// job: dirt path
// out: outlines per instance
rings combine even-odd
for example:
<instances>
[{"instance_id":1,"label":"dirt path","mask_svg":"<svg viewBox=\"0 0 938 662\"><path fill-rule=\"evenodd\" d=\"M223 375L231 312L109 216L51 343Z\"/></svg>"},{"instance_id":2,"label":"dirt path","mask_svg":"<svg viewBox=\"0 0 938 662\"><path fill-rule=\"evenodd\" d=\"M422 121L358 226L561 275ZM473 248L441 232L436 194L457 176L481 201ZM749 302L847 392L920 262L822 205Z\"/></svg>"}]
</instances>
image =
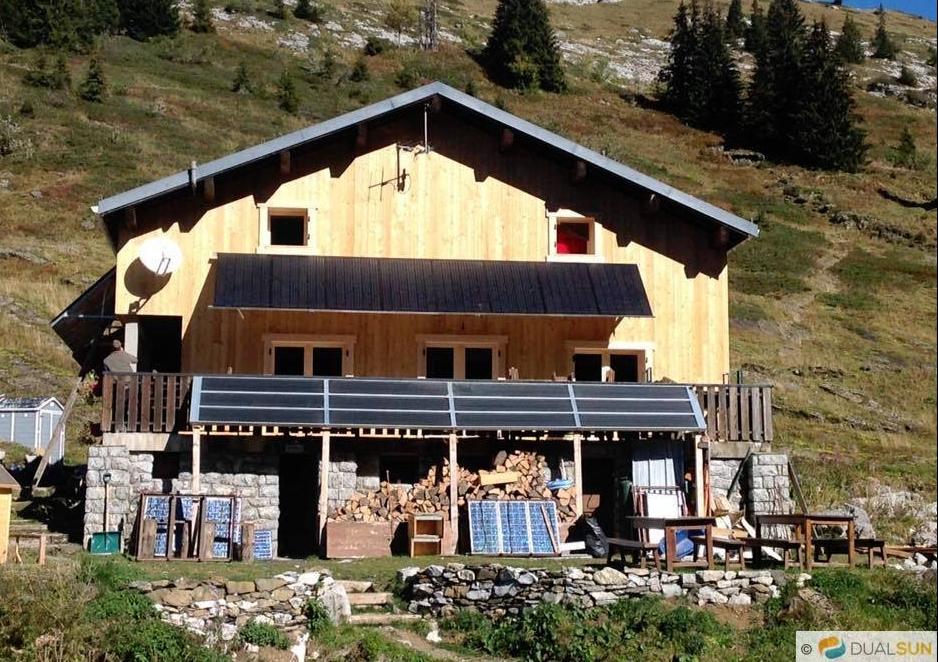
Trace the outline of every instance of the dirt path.
<instances>
[{"instance_id":1,"label":"dirt path","mask_svg":"<svg viewBox=\"0 0 938 662\"><path fill-rule=\"evenodd\" d=\"M415 632L393 626L380 626L380 631L387 638L433 659L448 662L508 662L507 658L496 658L456 652L448 650L430 642L423 636Z\"/></svg>"}]
</instances>

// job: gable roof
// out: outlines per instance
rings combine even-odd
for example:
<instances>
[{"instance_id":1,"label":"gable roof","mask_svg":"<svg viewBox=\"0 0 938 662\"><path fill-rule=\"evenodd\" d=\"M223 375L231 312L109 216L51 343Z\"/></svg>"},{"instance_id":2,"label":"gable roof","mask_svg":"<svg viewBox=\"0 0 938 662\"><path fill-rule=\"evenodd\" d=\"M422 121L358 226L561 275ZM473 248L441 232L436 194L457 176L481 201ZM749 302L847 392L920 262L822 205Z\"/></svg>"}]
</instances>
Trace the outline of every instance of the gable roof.
<instances>
[{"instance_id":1,"label":"gable roof","mask_svg":"<svg viewBox=\"0 0 938 662\"><path fill-rule=\"evenodd\" d=\"M61 403L53 396L9 398L0 395L0 411L8 411L12 410L21 411L31 411L44 409L46 405L54 403L60 411L63 409Z\"/></svg>"},{"instance_id":2,"label":"gable roof","mask_svg":"<svg viewBox=\"0 0 938 662\"><path fill-rule=\"evenodd\" d=\"M94 210L98 215L106 215L190 186L206 179L331 135L398 110L438 97L551 148L583 162L646 192L655 194L681 211L721 225L745 238L758 236L760 230L754 223L683 192L671 186L552 132L439 82L434 82L418 88L209 162L100 200Z\"/></svg>"}]
</instances>

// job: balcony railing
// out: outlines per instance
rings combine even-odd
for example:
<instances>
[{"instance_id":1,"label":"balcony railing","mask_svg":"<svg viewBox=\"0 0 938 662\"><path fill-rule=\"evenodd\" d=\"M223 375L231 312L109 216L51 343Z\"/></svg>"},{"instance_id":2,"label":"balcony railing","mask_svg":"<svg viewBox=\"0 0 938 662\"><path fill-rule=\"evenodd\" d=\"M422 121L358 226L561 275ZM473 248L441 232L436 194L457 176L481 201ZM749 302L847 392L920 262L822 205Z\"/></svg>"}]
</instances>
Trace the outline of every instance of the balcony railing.
<instances>
[{"instance_id":1,"label":"balcony railing","mask_svg":"<svg viewBox=\"0 0 938 662\"><path fill-rule=\"evenodd\" d=\"M771 442L774 437L772 411L772 386L767 385L708 384L694 387L707 424L707 433L712 441L745 442Z\"/></svg>"},{"instance_id":2,"label":"balcony railing","mask_svg":"<svg viewBox=\"0 0 938 662\"><path fill-rule=\"evenodd\" d=\"M168 433L188 427L189 393L193 375L161 373L105 373L102 386L102 432L139 432ZM772 386L766 385L707 384L694 386L707 426L707 435L714 441L772 442L773 438L772 409Z\"/></svg>"},{"instance_id":3,"label":"balcony railing","mask_svg":"<svg viewBox=\"0 0 938 662\"><path fill-rule=\"evenodd\" d=\"M169 373L105 373L102 385L102 413L101 426L102 432L143 432L166 433L184 429L188 424L189 392L193 375Z\"/></svg>"}]
</instances>

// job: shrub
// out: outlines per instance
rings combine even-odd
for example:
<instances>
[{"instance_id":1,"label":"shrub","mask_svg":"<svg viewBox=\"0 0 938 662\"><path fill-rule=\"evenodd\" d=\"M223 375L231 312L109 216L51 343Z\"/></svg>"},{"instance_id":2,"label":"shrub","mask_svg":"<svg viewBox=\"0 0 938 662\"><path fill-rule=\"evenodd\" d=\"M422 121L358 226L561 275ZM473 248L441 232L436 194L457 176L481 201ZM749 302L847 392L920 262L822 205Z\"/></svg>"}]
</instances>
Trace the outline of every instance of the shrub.
<instances>
[{"instance_id":1,"label":"shrub","mask_svg":"<svg viewBox=\"0 0 938 662\"><path fill-rule=\"evenodd\" d=\"M370 79L370 74L368 68L367 63L363 58L359 58L355 63L349 75L349 79L353 82L363 82Z\"/></svg>"},{"instance_id":2,"label":"shrub","mask_svg":"<svg viewBox=\"0 0 938 662\"><path fill-rule=\"evenodd\" d=\"M324 12L322 7L317 3L310 0L298 0L293 12L295 17L317 24L324 22Z\"/></svg>"},{"instance_id":3,"label":"shrub","mask_svg":"<svg viewBox=\"0 0 938 662\"><path fill-rule=\"evenodd\" d=\"M900 74L898 78L898 82L903 85L910 87L916 87L918 84L918 80L914 72L907 66L903 65L900 70Z\"/></svg>"},{"instance_id":4,"label":"shrub","mask_svg":"<svg viewBox=\"0 0 938 662\"><path fill-rule=\"evenodd\" d=\"M122 623L110 631L110 641L109 652L113 653L118 659L143 662L153 661L166 662L219 662L230 659L216 651L204 647L184 630L155 619L151 619L138 623Z\"/></svg>"},{"instance_id":5,"label":"shrub","mask_svg":"<svg viewBox=\"0 0 938 662\"><path fill-rule=\"evenodd\" d=\"M241 628L239 635L242 642L261 646L277 648L283 650L289 648L290 642L287 636L273 625L254 621Z\"/></svg>"},{"instance_id":6,"label":"shrub","mask_svg":"<svg viewBox=\"0 0 938 662\"><path fill-rule=\"evenodd\" d=\"M120 25L127 35L136 40L143 41L159 35L173 36L179 32L179 15L178 8L174 0L118 0L120 15Z\"/></svg>"},{"instance_id":7,"label":"shrub","mask_svg":"<svg viewBox=\"0 0 938 662\"><path fill-rule=\"evenodd\" d=\"M49 70L47 61L44 55L40 55L31 69L24 75L23 80L25 84L35 87L60 90L70 87L71 81L69 72L64 54L59 53L56 57L53 67Z\"/></svg>"},{"instance_id":8,"label":"shrub","mask_svg":"<svg viewBox=\"0 0 938 662\"><path fill-rule=\"evenodd\" d=\"M310 633L314 636L320 635L330 630L333 626L331 619L328 612L319 600L312 599L307 602L304 612L307 619L307 627Z\"/></svg>"},{"instance_id":9,"label":"shrub","mask_svg":"<svg viewBox=\"0 0 938 662\"><path fill-rule=\"evenodd\" d=\"M85 78L79 86L78 91L80 98L86 101L98 103L102 102L106 91L106 86L103 72L97 59L92 58Z\"/></svg>"},{"instance_id":10,"label":"shrub","mask_svg":"<svg viewBox=\"0 0 938 662\"><path fill-rule=\"evenodd\" d=\"M135 591L134 590L105 590L97 595L88 605L87 614L90 620L125 619L140 621L152 617L156 613L150 600L145 596Z\"/></svg>"},{"instance_id":11,"label":"shrub","mask_svg":"<svg viewBox=\"0 0 938 662\"><path fill-rule=\"evenodd\" d=\"M277 96L279 109L292 114L296 113L299 107L299 99L295 84L292 77L288 71L284 70L279 79L277 85Z\"/></svg>"},{"instance_id":12,"label":"shrub","mask_svg":"<svg viewBox=\"0 0 938 662\"><path fill-rule=\"evenodd\" d=\"M246 65L242 61L238 67L231 88L232 92L243 94L247 94L251 92L251 84L248 71Z\"/></svg>"},{"instance_id":13,"label":"shrub","mask_svg":"<svg viewBox=\"0 0 938 662\"><path fill-rule=\"evenodd\" d=\"M190 28L193 32L202 33L210 33L215 31L209 6L207 0L195 0L193 7L193 19Z\"/></svg>"},{"instance_id":14,"label":"shrub","mask_svg":"<svg viewBox=\"0 0 938 662\"><path fill-rule=\"evenodd\" d=\"M898 144L890 150L887 157L894 165L910 169L915 169L920 165L920 161L914 138L908 127L903 127Z\"/></svg>"},{"instance_id":15,"label":"shrub","mask_svg":"<svg viewBox=\"0 0 938 662\"><path fill-rule=\"evenodd\" d=\"M284 0L274 0L273 7L268 13L272 17L282 20L286 18L287 14L285 5Z\"/></svg>"},{"instance_id":16,"label":"shrub","mask_svg":"<svg viewBox=\"0 0 938 662\"><path fill-rule=\"evenodd\" d=\"M407 90L412 89L417 86L420 76L419 68L413 63L406 63L401 69L395 77L395 83L401 88Z\"/></svg>"},{"instance_id":17,"label":"shrub","mask_svg":"<svg viewBox=\"0 0 938 662\"><path fill-rule=\"evenodd\" d=\"M363 51L364 55L369 56L375 56L380 54L386 50L388 43L387 41L378 37L372 35L367 38Z\"/></svg>"}]
</instances>

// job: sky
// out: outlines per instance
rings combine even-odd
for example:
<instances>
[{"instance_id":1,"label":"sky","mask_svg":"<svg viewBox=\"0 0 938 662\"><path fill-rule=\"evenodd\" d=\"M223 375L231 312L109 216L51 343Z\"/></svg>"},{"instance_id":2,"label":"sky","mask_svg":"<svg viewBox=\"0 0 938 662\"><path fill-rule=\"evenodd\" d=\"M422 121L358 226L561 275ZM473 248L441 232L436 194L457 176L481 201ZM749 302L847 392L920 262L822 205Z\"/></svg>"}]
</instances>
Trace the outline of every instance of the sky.
<instances>
[{"instance_id":1,"label":"sky","mask_svg":"<svg viewBox=\"0 0 938 662\"><path fill-rule=\"evenodd\" d=\"M936 20L936 5L938 1L934 0L882 0L882 3L887 10L893 9L916 15L923 16L932 20ZM845 5L858 8L873 9L877 8L880 4L881 0L844 0Z\"/></svg>"}]
</instances>

